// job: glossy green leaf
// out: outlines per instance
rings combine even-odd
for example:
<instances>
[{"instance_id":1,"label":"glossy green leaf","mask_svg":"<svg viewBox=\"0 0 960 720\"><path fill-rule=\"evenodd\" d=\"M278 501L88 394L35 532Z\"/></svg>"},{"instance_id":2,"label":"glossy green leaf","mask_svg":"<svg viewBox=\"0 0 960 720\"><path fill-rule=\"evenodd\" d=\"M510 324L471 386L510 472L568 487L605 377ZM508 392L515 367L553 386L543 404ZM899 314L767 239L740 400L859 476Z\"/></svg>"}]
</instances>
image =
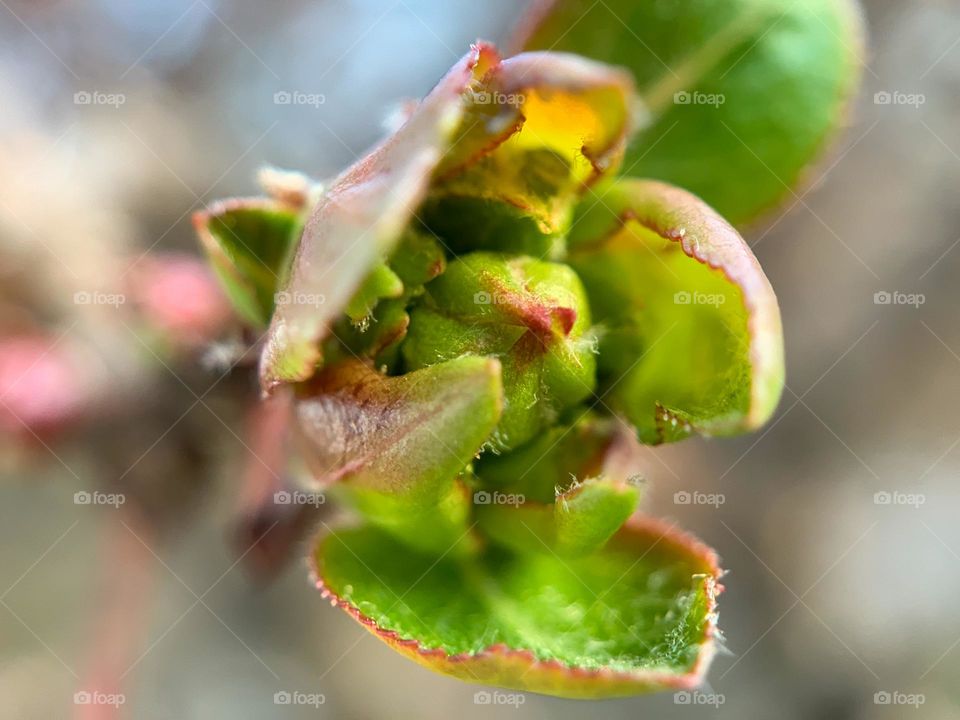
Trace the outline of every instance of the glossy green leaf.
<instances>
[{"instance_id":1,"label":"glossy green leaf","mask_svg":"<svg viewBox=\"0 0 960 720\"><path fill-rule=\"evenodd\" d=\"M661 179L688 189L704 199L734 224L744 223L777 203L800 178L802 170L821 151L832 130L841 122L847 101L857 85L863 50L860 14L853 0L676 0L669 2L637 2L633 0L542 0L534 5L516 38L515 50L543 48L573 52L631 69L650 115L648 124L632 141L624 163L624 174Z\"/></svg>"},{"instance_id":2,"label":"glossy green leaf","mask_svg":"<svg viewBox=\"0 0 960 720\"><path fill-rule=\"evenodd\" d=\"M500 418L503 402L499 363L494 358L464 357L398 377L385 377L359 361L351 360L326 367L301 389L295 409L304 443L304 456L317 482L347 497L368 519L418 547L444 550L466 529L467 492L454 490L455 480L484 444Z\"/></svg>"},{"instance_id":3,"label":"glossy green leaf","mask_svg":"<svg viewBox=\"0 0 960 720\"><path fill-rule=\"evenodd\" d=\"M560 412L581 402L592 392L595 382L594 343L589 336L590 316L583 287L575 273L565 265L539 261L526 256L510 257L493 253L471 253L451 262L443 275L427 285L423 303L412 310L410 328L400 349L408 369L422 368L466 354L499 357L503 370L505 401L503 416L492 441L495 448L506 449L520 445L557 419Z\"/></svg>"},{"instance_id":4,"label":"glossy green leaf","mask_svg":"<svg viewBox=\"0 0 960 720\"><path fill-rule=\"evenodd\" d=\"M294 206L270 199L238 199L215 204L206 210L194 214L193 222L205 251L232 304L244 320L257 327L263 327L268 323L274 307L276 290L285 271L286 261L296 241L300 226L300 210Z\"/></svg>"},{"instance_id":5,"label":"glossy green leaf","mask_svg":"<svg viewBox=\"0 0 960 720\"><path fill-rule=\"evenodd\" d=\"M316 578L325 595L399 652L436 671L469 681L571 697L589 698L631 695L666 688L691 688L701 682L714 651L716 596L720 574L714 554L696 541L653 521L632 520L600 551L562 559L552 554L515 554L492 546L482 556L451 558L417 554L372 528L341 531L323 538L314 552Z\"/></svg>"},{"instance_id":6,"label":"glossy green leaf","mask_svg":"<svg viewBox=\"0 0 960 720\"><path fill-rule=\"evenodd\" d=\"M729 434L757 428L772 415L783 387L783 343L780 316L775 294L748 246L728 223L692 194L654 181L621 180L608 187L602 196L584 203L570 239L570 262L586 285L595 319L602 326L598 369L602 404L625 415L636 426L643 442L654 443L679 439L694 431L706 434Z\"/></svg>"}]
</instances>

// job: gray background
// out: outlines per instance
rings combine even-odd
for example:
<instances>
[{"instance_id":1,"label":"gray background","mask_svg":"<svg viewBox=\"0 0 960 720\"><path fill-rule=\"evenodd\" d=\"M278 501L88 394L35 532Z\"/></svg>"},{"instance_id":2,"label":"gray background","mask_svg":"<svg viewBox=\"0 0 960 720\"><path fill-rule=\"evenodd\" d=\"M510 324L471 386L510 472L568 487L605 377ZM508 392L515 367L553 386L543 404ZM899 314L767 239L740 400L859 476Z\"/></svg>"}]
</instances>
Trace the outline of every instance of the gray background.
<instances>
[{"instance_id":1,"label":"gray background","mask_svg":"<svg viewBox=\"0 0 960 720\"><path fill-rule=\"evenodd\" d=\"M178 487L206 486L166 518L163 538L144 537L118 592L144 591L151 600L134 620L124 713L135 718L337 717L578 718L587 713L608 717L957 718L960 659L960 525L956 522L960 460L960 283L960 204L960 7L951 1L878 1L865 4L870 36L862 93L835 148L785 206L746 234L779 296L787 341L788 386L775 420L756 435L721 441L694 440L648 452L649 511L675 519L718 549L728 570L720 617L729 653L716 659L706 691L723 695L720 707L678 705L670 694L587 705L528 694L521 708L474 705L475 687L431 674L400 657L320 599L297 562L269 587L251 583L227 543L242 456L240 413L222 385L200 406L185 392L168 397L169 410L116 434L100 429L62 447L4 450L0 505L0 716L20 718L69 717L97 635L97 617L125 532L117 511L73 505L74 490L109 485L107 456L123 441L139 456L188 407L185 425L205 434L203 478L163 442L145 454L142 465ZM0 252L44 287L57 288L65 270L103 278L115 256L135 257L147 247L194 249L188 212L215 198L252 192L254 171L266 162L329 177L379 137L381 120L398 100L422 94L476 36L501 40L518 15L517 3L423 0L260 3L222 0L2 1L0 9ZM280 690L324 693L320 709L276 707L272 695ZM274 105L273 92L294 89L326 96L318 108ZM124 92L121 108L76 106L73 92ZM719 508L673 504L678 489L724 494ZM876 105L872 96L882 90L924 94L919 107ZM878 290L924 294L921 307L874 305ZM874 704L877 691L924 694L918 709ZM876 504L878 491L923 494L920 507ZM70 329L69 307L58 305L49 322L58 332ZM128 353L134 342L105 333ZM212 379L188 377L200 393Z\"/></svg>"}]
</instances>

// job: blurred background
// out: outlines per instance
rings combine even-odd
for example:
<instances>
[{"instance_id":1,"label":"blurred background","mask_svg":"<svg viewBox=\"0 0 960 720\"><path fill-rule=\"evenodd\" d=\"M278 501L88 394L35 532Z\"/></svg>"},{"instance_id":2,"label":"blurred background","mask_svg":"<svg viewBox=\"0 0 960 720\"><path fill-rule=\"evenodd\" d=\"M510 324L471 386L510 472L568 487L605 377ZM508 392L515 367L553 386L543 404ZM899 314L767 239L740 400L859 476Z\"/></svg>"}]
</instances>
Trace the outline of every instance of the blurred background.
<instances>
[{"instance_id":1,"label":"blurred background","mask_svg":"<svg viewBox=\"0 0 960 720\"><path fill-rule=\"evenodd\" d=\"M684 704L668 694L588 705L528 694L519 708L476 705L473 686L432 674L400 657L320 598L297 561L268 583L248 573L236 527L254 387L235 336L211 338L227 311L201 266L189 215L214 198L255 193L255 171L267 163L329 178L380 137L384 122L405 98L422 96L476 37L504 41L522 10L516 1L365 0L259 3L244 0L0 0L0 565L0 716L20 719L83 716L73 697L100 677L123 676L121 716L135 718L329 717L334 718L580 718L585 711L610 717L953 718L960 716L960 522L960 282L960 6L949 0L866 0L870 41L862 92L835 147L786 205L745 233L780 298L787 343L788 386L776 418L758 434L731 440L693 440L647 452L648 511L677 520L718 550L729 573L719 609L726 648L708 676L714 704ZM322 693L322 706L277 706L275 692ZM678 504L673 495L681 491L718 494L714 505ZM915 105L876 104L875 92L922 95ZM920 694L919 706L885 706L878 693ZM317 96L311 104L275 104L273 94L296 91ZM875 293L915 294L913 304L876 304Z\"/></svg>"}]
</instances>

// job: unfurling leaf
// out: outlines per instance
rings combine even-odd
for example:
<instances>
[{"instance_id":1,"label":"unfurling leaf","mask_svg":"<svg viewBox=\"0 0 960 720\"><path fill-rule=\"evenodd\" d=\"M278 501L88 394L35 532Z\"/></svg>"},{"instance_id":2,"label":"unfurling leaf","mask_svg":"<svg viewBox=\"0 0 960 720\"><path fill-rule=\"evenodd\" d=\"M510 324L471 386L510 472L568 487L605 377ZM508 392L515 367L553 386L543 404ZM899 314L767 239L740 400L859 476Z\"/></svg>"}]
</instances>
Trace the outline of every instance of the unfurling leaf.
<instances>
[{"instance_id":1,"label":"unfurling leaf","mask_svg":"<svg viewBox=\"0 0 960 720\"><path fill-rule=\"evenodd\" d=\"M294 298L324 296L323 307L293 302L276 309L261 360L261 383L267 391L281 383L307 380L323 360L323 345L345 308L349 316L367 318L378 300L400 295L397 284L383 272L406 233L428 231L454 252L465 247L539 251L554 246L553 254L562 253L562 232L568 226L575 203L589 185L617 168L632 121L632 85L627 73L580 58L549 53L527 53L502 62L492 46L480 43L448 72L395 134L341 175L319 199L304 229L284 291Z\"/></svg>"},{"instance_id":2,"label":"unfurling leaf","mask_svg":"<svg viewBox=\"0 0 960 720\"><path fill-rule=\"evenodd\" d=\"M639 446L632 429L616 419L585 412L572 423L555 427L513 452L484 456L474 466L478 485L484 488L480 493L489 502L476 504L478 525L491 539L519 552L544 552L561 554L581 554L598 549L619 529L635 510L640 499L641 479L637 472Z\"/></svg>"},{"instance_id":3,"label":"unfurling leaf","mask_svg":"<svg viewBox=\"0 0 960 720\"><path fill-rule=\"evenodd\" d=\"M331 336L324 345L323 354L328 364L343 359L371 358L377 367L394 368L397 363L400 343L406 335L410 320L407 310L412 301L424 293L424 284L443 273L446 267L446 260L441 244L431 235L409 227L399 241L397 247L387 263L380 263L345 309L346 316L335 322L331 330Z\"/></svg>"},{"instance_id":4,"label":"unfurling leaf","mask_svg":"<svg viewBox=\"0 0 960 720\"><path fill-rule=\"evenodd\" d=\"M562 254L563 236L571 221L573 206L588 186L618 169L632 124L633 88L629 76L620 70L571 55L543 52L522 54L493 65L466 93L467 110L456 139L436 172L436 177L421 216L426 225L443 238L454 252L482 249L516 252L556 258Z\"/></svg>"},{"instance_id":5,"label":"unfurling leaf","mask_svg":"<svg viewBox=\"0 0 960 720\"><path fill-rule=\"evenodd\" d=\"M506 499L515 498L514 502L501 502L479 506L477 516L480 529L492 539L518 552L550 553L560 555L587 553L601 548L635 511L639 498L639 490L635 485L622 481L600 477L578 482L564 492L557 494L553 502L549 504L526 500L523 496L503 495Z\"/></svg>"},{"instance_id":6,"label":"unfurling leaf","mask_svg":"<svg viewBox=\"0 0 960 720\"><path fill-rule=\"evenodd\" d=\"M425 196L432 173L446 151L464 113L463 93L474 79L497 59L491 46L478 44L447 73L398 131L336 179L315 205L296 250L285 290L293 296L324 296L324 303L319 307L306 303L292 303L279 307L273 317L261 361L261 385L268 391L282 383L308 380L322 359L320 343L328 337L332 327L373 267L390 256Z\"/></svg>"},{"instance_id":7,"label":"unfurling leaf","mask_svg":"<svg viewBox=\"0 0 960 720\"><path fill-rule=\"evenodd\" d=\"M570 240L570 262L585 283L596 321L602 325L599 359L600 397L605 406L625 414L647 444L676 440L694 431L717 436L750 430L766 422L775 409L783 386L783 339L776 297L749 247L729 224L692 194L654 181L620 180L593 202L585 202Z\"/></svg>"},{"instance_id":8,"label":"unfurling leaf","mask_svg":"<svg viewBox=\"0 0 960 720\"><path fill-rule=\"evenodd\" d=\"M358 361L347 361L325 368L300 390L296 413L307 450L305 454L317 483L343 495L373 522L418 547L445 550L466 530L466 489L455 487L455 480L480 449L500 419L503 401L499 362L483 357L464 357L398 377L385 377Z\"/></svg>"},{"instance_id":9,"label":"unfurling leaf","mask_svg":"<svg viewBox=\"0 0 960 720\"><path fill-rule=\"evenodd\" d=\"M586 285L595 321L602 325L598 370L600 378L599 394L604 405L624 414L636 426L643 442L653 443L679 439L694 431L706 434L730 434L756 428L770 417L779 399L783 383L783 353L781 321L775 295L749 247L728 223L692 194L654 181L621 180L581 207L570 241L569 261Z\"/></svg>"},{"instance_id":10,"label":"unfurling leaf","mask_svg":"<svg viewBox=\"0 0 960 720\"><path fill-rule=\"evenodd\" d=\"M823 148L832 130L841 122L846 104L857 85L863 49L860 14L853 0L673 0L669 2L638 2L634 0L540 0L531 10L516 39L515 50L544 48L577 53L631 69L650 116L647 126L633 139L623 165L626 175L661 179L694 192L735 224L742 224L777 203L799 179L802 171Z\"/></svg>"},{"instance_id":11,"label":"unfurling leaf","mask_svg":"<svg viewBox=\"0 0 960 720\"><path fill-rule=\"evenodd\" d=\"M372 527L340 531L322 538L314 553L316 581L333 603L341 606L371 632L404 655L436 671L468 681L576 698L625 696L668 688L691 688L700 683L714 651L716 595L722 590L716 556L701 544L661 523L640 519L630 521L601 550L577 557L560 558L552 553L516 554L493 546L480 556L439 559L414 552Z\"/></svg>"},{"instance_id":12,"label":"unfurling leaf","mask_svg":"<svg viewBox=\"0 0 960 720\"><path fill-rule=\"evenodd\" d=\"M269 199L240 199L218 203L194 215L193 222L210 261L238 314L255 327L267 326L275 305L275 294L285 272L290 252L296 241L300 225L300 210L289 204Z\"/></svg>"},{"instance_id":13,"label":"unfurling leaf","mask_svg":"<svg viewBox=\"0 0 960 720\"><path fill-rule=\"evenodd\" d=\"M474 466L477 477L483 489L523 495L527 500L543 503L553 502L557 494L568 489L573 482L603 475L619 481L637 481L635 469L639 462L637 442L632 428L614 418L598 416L594 413L582 413L575 420L546 429L526 444L508 453L485 453Z\"/></svg>"}]
</instances>

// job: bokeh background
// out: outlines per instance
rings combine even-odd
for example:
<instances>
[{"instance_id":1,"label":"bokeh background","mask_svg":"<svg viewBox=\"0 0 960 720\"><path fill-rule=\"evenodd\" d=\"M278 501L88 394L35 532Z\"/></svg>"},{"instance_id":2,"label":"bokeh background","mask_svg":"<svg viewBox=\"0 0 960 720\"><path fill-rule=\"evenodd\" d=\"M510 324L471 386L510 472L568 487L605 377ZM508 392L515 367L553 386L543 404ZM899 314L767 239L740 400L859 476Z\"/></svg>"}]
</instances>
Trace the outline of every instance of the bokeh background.
<instances>
[{"instance_id":1,"label":"bokeh background","mask_svg":"<svg viewBox=\"0 0 960 720\"><path fill-rule=\"evenodd\" d=\"M473 686L431 674L403 659L320 599L297 561L268 583L246 571L234 530L247 451L243 437L253 390L248 372L226 372L236 355L229 337L210 350L204 335L222 309L189 258L198 256L189 213L215 198L253 193L255 171L267 162L328 178L380 137L384 121L404 98L421 96L476 36L503 41L522 9L512 0L341 0L263 4L245 0L0 0L0 370L4 408L36 413L45 422L28 430L7 411L0 412L0 717L45 719L83 715L73 696L102 673L122 674L125 718L270 718L578 718L587 713L613 718L954 718L960 716L960 481L960 202L960 6L951 0L866 0L870 47L864 58L864 87L832 152L784 206L746 233L780 298L787 341L788 386L775 420L756 435L731 440L694 440L647 452L648 510L676 520L718 549L728 570L720 615L728 652L717 658L704 691L723 699L715 705L680 705L671 694L586 704L528 695L518 708L475 705ZM137 507L75 504L75 492L131 494ZM326 702L317 708L275 706L276 691L322 693ZM274 92L322 93L322 105L276 105ZM877 692L922 694L920 707L878 705ZM676 504L674 492L721 493L718 506ZM876 104L874 92L922 94L916 106ZM878 291L922 295L916 306L875 304ZM149 296L159 277L181 306L165 311ZM38 384L58 389L52 407L29 390Z\"/></svg>"}]
</instances>

